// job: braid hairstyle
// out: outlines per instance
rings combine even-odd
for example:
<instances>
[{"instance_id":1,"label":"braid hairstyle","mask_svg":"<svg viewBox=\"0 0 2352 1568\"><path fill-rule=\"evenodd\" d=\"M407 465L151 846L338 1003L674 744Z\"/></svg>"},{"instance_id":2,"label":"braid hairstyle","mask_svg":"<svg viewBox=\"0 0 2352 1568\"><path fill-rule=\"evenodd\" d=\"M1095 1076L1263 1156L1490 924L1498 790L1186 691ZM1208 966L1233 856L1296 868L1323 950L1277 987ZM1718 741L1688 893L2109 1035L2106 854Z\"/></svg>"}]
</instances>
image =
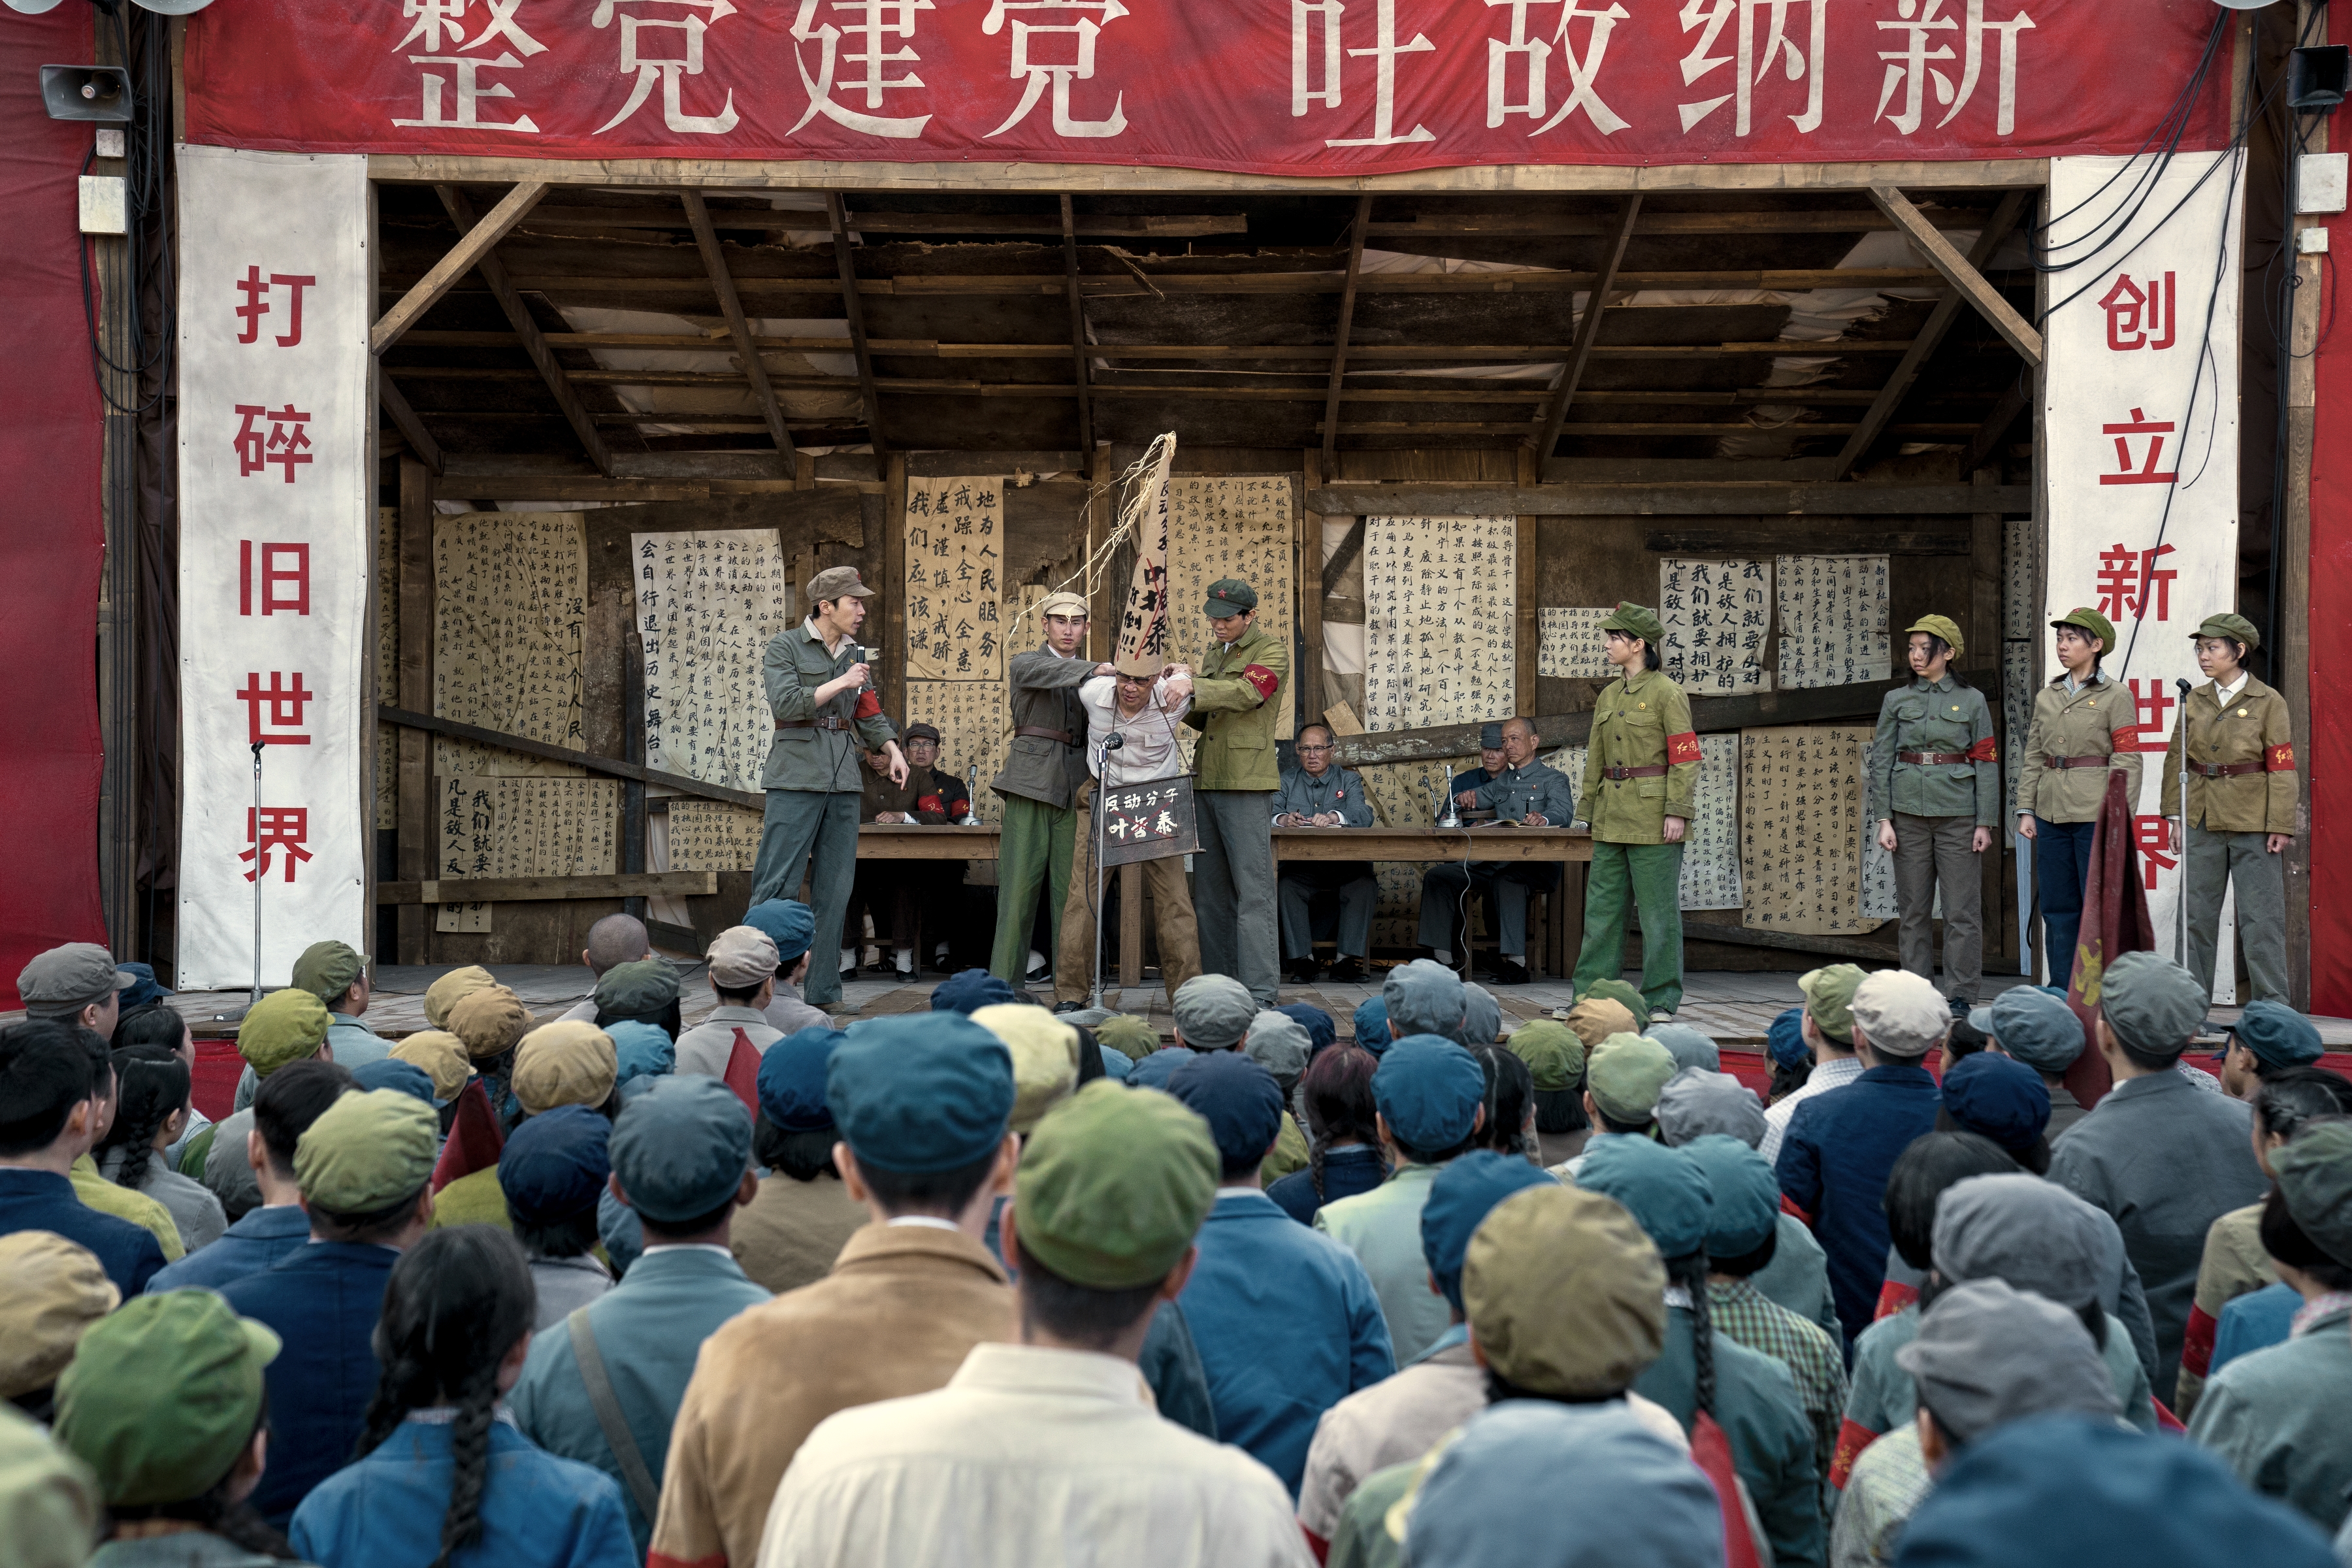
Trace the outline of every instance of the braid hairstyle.
<instances>
[{"instance_id":1,"label":"braid hairstyle","mask_svg":"<svg viewBox=\"0 0 2352 1568\"><path fill-rule=\"evenodd\" d=\"M101 1163L109 1151L122 1149L122 1161L113 1179L119 1186L138 1190L151 1163L154 1136L173 1114L187 1107L192 1082L189 1068L173 1048L147 1043L113 1050L110 1060L118 1080L118 1108L115 1121L97 1151Z\"/></svg>"},{"instance_id":2,"label":"braid hairstyle","mask_svg":"<svg viewBox=\"0 0 2352 1568\"><path fill-rule=\"evenodd\" d=\"M1326 1195L1324 1166L1326 1153L1331 1143L1349 1140L1376 1144L1375 1107L1370 1084L1378 1060L1365 1049L1344 1041L1314 1055L1299 1084L1310 1137L1308 1171L1318 1205Z\"/></svg>"},{"instance_id":3,"label":"braid hairstyle","mask_svg":"<svg viewBox=\"0 0 2352 1568\"><path fill-rule=\"evenodd\" d=\"M373 1344L383 1373L353 1458L362 1458L389 1439L414 1409L454 1404L451 1492L434 1568L446 1568L456 1552L481 1540L480 1505L487 1477L499 1365L519 1341L529 1337L536 1314L536 1293L522 1248L509 1233L486 1225L435 1230L402 1256L391 1273Z\"/></svg>"},{"instance_id":4,"label":"braid hairstyle","mask_svg":"<svg viewBox=\"0 0 2352 1568\"><path fill-rule=\"evenodd\" d=\"M109 1508L108 1516L117 1522L157 1518L187 1522L252 1554L287 1562L300 1561L288 1541L245 1501L228 1502L227 1493L235 1464L208 1489L194 1498L153 1505ZM256 1417L254 1434L261 1433L268 1421L267 1394Z\"/></svg>"},{"instance_id":5,"label":"braid hairstyle","mask_svg":"<svg viewBox=\"0 0 2352 1568\"><path fill-rule=\"evenodd\" d=\"M1694 1358L1696 1409L1713 1417L1716 1400L1716 1383L1708 1262L1704 1250L1665 1263L1670 1282L1683 1286L1690 1298L1694 1324Z\"/></svg>"}]
</instances>

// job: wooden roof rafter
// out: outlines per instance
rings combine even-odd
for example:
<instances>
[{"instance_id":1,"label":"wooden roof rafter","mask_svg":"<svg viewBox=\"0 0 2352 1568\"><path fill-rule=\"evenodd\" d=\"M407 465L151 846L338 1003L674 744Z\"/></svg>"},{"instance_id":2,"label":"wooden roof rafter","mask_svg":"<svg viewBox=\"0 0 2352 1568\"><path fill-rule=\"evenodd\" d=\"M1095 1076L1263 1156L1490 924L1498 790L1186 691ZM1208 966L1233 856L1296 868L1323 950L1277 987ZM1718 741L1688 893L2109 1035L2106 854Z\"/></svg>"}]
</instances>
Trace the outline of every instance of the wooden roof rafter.
<instances>
[{"instance_id":1,"label":"wooden roof rafter","mask_svg":"<svg viewBox=\"0 0 2352 1568\"><path fill-rule=\"evenodd\" d=\"M887 476L889 448L885 434L860 293L860 283L855 267L842 195L827 192L825 202L843 300L877 478Z\"/></svg>"},{"instance_id":2,"label":"wooden roof rafter","mask_svg":"<svg viewBox=\"0 0 2352 1568\"><path fill-rule=\"evenodd\" d=\"M680 195L711 284L719 298L746 378L780 457L788 465L793 461L795 449L773 386L747 319L702 193L688 189Z\"/></svg>"}]
</instances>

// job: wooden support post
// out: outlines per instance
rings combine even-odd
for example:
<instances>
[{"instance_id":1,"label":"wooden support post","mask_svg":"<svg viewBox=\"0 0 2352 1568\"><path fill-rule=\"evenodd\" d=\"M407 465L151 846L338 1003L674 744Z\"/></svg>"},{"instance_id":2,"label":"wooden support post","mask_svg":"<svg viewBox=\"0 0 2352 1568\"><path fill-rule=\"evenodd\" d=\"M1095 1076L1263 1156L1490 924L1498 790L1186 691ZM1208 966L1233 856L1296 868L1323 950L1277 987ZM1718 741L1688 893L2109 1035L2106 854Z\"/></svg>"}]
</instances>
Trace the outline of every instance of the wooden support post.
<instances>
[{"instance_id":1,"label":"wooden support post","mask_svg":"<svg viewBox=\"0 0 2352 1568\"><path fill-rule=\"evenodd\" d=\"M1321 722L1324 706L1323 555L1323 516L1303 503L1297 510L1295 535L1297 553L1297 621L1299 631L1296 683L1301 723ZM1301 499L1319 487L1321 464L1317 453L1306 452L1301 471Z\"/></svg>"},{"instance_id":2,"label":"wooden support post","mask_svg":"<svg viewBox=\"0 0 2352 1568\"><path fill-rule=\"evenodd\" d=\"M1089 491L1086 514L1085 558L1091 563L1112 529L1112 488L1117 473L1108 448L1089 448L1087 454ZM1087 594L1089 608L1087 656L1097 664L1110 660L1116 653L1116 631L1123 610L1127 584L1112 581L1107 569Z\"/></svg>"},{"instance_id":3,"label":"wooden support post","mask_svg":"<svg viewBox=\"0 0 2352 1568\"><path fill-rule=\"evenodd\" d=\"M1989 463L2000 441L2024 411L2039 378L2031 371L2023 372L2004 390L1993 408L1969 444L1959 467L1962 473L1970 473Z\"/></svg>"},{"instance_id":4,"label":"wooden support post","mask_svg":"<svg viewBox=\"0 0 2352 1568\"><path fill-rule=\"evenodd\" d=\"M908 494L908 475L905 453L891 453L885 458L884 533L883 553L889 583L883 590L884 626L880 644L884 656L880 691L885 712L904 719L908 696L907 671L909 664L906 591L907 565L905 518Z\"/></svg>"},{"instance_id":5,"label":"wooden support post","mask_svg":"<svg viewBox=\"0 0 2352 1568\"><path fill-rule=\"evenodd\" d=\"M549 191L549 184L540 182L524 182L514 186L478 225L467 217L458 219L459 242L437 262L370 330L370 353L379 356L394 344L467 272L475 268ZM452 195L464 201L454 186L442 186L444 205L448 206Z\"/></svg>"},{"instance_id":6,"label":"wooden support post","mask_svg":"<svg viewBox=\"0 0 2352 1568\"><path fill-rule=\"evenodd\" d=\"M1083 304L1077 265L1076 229L1072 198L1065 194L1059 199L1076 394L1078 417L1080 449L1092 454L1095 448L1091 416L1090 379Z\"/></svg>"},{"instance_id":7,"label":"wooden support post","mask_svg":"<svg viewBox=\"0 0 2352 1568\"><path fill-rule=\"evenodd\" d=\"M379 403L416 457L437 477L445 470L446 461L443 452L391 377L379 363L374 368L374 377Z\"/></svg>"},{"instance_id":8,"label":"wooden support post","mask_svg":"<svg viewBox=\"0 0 2352 1568\"><path fill-rule=\"evenodd\" d=\"M1537 561L1539 519L1532 515L1516 515L1516 578L1513 601L1515 624L1515 715L1538 712L1538 626L1539 573ZM1523 447L1517 449L1517 481L1522 489L1535 487L1542 452Z\"/></svg>"},{"instance_id":9,"label":"wooden support post","mask_svg":"<svg viewBox=\"0 0 2352 1568\"><path fill-rule=\"evenodd\" d=\"M1336 444L1339 423L1339 407L1354 308L1373 198L1369 193L1360 196L1350 229L1349 256L1337 322L1326 405L1320 462L1326 479L1337 478Z\"/></svg>"},{"instance_id":10,"label":"wooden support post","mask_svg":"<svg viewBox=\"0 0 2352 1568\"><path fill-rule=\"evenodd\" d=\"M1578 323L1575 340L1559 382L1542 416L1534 448L1538 466L1551 458L1569 407L1585 368L1592 355L1611 289L1640 213L1643 196L1637 192L1625 197L1614 235L1601 257L1600 268L1590 290L1584 317Z\"/></svg>"},{"instance_id":11,"label":"wooden support post","mask_svg":"<svg viewBox=\"0 0 2352 1568\"><path fill-rule=\"evenodd\" d=\"M849 236L845 226L843 198L839 194L827 193L826 201L838 275L877 477L887 479L889 447L883 426L872 360ZM892 526L897 527L899 514L892 513Z\"/></svg>"},{"instance_id":12,"label":"wooden support post","mask_svg":"<svg viewBox=\"0 0 2352 1568\"><path fill-rule=\"evenodd\" d=\"M614 471L611 454L594 422L580 401L566 369L556 360L544 334L492 247L485 245L472 262L501 309L588 458L600 473L608 476ZM470 236L490 225L477 222L470 203L456 185L436 185L437 195L462 236Z\"/></svg>"},{"instance_id":13,"label":"wooden support post","mask_svg":"<svg viewBox=\"0 0 2352 1568\"><path fill-rule=\"evenodd\" d=\"M1995 510L1971 516L1969 573L1970 591L1966 612L1965 633L1969 647L1994 659L1996 670L2000 665L2002 518ZM2013 924L2013 910L2005 910L2005 853L2014 824L2005 800L1995 828L1992 847L1982 857L1980 909L1987 956L2012 952L2005 934ZM2012 714L2006 700L2005 682L1997 677L1994 689L1995 735L2003 753L2024 743L2031 714ZM1972 477L1975 484L1989 492L1998 486L1999 475L1992 469L1979 469Z\"/></svg>"},{"instance_id":14,"label":"wooden support post","mask_svg":"<svg viewBox=\"0 0 2352 1568\"><path fill-rule=\"evenodd\" d=\"M2272 678L2286 700L2298 768L2297 830L2284 856L2287 959L2291 1005L2307 1012L2311 994L2311 904L2314 892L2310 876L2311 778L2310 560L2315 422L2315 367L2326 288L2341 285L2323 281L2320 255L2295 257L2296 281L2289 333L2290 360L2285 406L2288 442L2284 486L2278 510L2280 528L2272 546L2279 557L2279 602L2273 608L2278 647Z\"/></svg>"},{"instance_id":15,"label":"wooden support post","mask_svg":"<svg viewBox=\"0 0 2352 1568\"><path fill-rule=\"evenodd\" d=\"M2042 337L2007 301L1967 258L1963 257L1895 186L1875 184L1869 189L1872 199L1906 236L1914 248L1956 289L2032 367L2039 369L2044 360Z\"/></svg>"},{"instance_id":16,"label":"wooden support post","mask_svg":"<svg viewBox=\"0 0 2352 1568\"><path fill-rule=\"evenodd\" d=\"M1140 988L1143 983L1143 948L1145 886L1141 863L1131 863L1119 868L1120 921L1118 958L1121 992ZM1138 1010L1138 999L1121 995L1122 1008L1131 1011ZM1163 965L1168 955L1162 954Z\"/></svg>"},{"instance_id":17,"label":"wooden support post","mask_svg":"<svg viewBox=\"0 0 2352 1568\"><path fill-rule=\"evenodd\" d=\"M428 712L434 704L433 672L435 476L424 463L405 458L399 462L397 700L401 707ZM402 879L423 879L434 869L434 736L422 731L404 729L397 738L396 870ZM413 965L429 962L430 915L422 906L402 907L396 917L395 963Z\"/></svg>"},{"instance_id":18,"label":"wooden support post","mask_svg":"<svg viewBox=\"0 0 2352 1568\"><path fill-rule=\"evenodd\" d=\"M795 460L795 451L781 406L756 343L701 192L688 188L681 196L706 269L728 322L739 357L778 452L789 466Z\"/></svg>"}]
</instances>

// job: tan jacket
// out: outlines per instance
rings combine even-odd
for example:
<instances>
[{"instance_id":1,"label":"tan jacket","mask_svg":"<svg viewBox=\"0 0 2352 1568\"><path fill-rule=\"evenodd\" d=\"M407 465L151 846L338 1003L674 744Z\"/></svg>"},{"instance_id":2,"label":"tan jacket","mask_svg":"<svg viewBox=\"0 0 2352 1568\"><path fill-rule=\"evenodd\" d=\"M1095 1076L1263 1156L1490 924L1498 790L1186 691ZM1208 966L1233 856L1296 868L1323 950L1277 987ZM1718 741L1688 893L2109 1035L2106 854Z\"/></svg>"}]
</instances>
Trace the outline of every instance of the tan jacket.
<instances>
[{"instance_id":1,"label":"tan jacket","mask_svg":"<svg viewBox=\"0 0 2352 1568\"><path fill-rule=\"evenodd\" d=\"M727 1322L704 1343L676 1418L648 1559L649 1568L753 1567L772 1500L784 1472L810 1431L838 1410L944 1387L974 1344L1016 1338L1013 1296L1004 1270L980 1243L962 1234L924 1226L868 1225L853 1235L826 1279L752 1308Z\"/></svg>"},{"instance_id":2,"label":"tan jacket","mask_svg":"<svg viewBox=\"0 0 2352 1568\"><path fill-rule=\"evenodd\" d=\"M2094 822L2102 805L2111 771L2125 775L2126 809L2136 811L2141 784L2141 757L2128 748L2136 739L2137 705L2128 689L2103 674L2070 697L2063 674L2037 692L2016 794L2016 810L2058 824ZM2053 759L2077 759L2091 756L2108 757L2108 767L2054 768Z\"/></svg>"},{"instance_id":3,"label":"tan jacket","mask_svg":"<svg viewBox=\"0 0 2352 1568\"><path fill-rule=\"evenodd\" d=\"M2283 695L2250 676L2226 713L2221 710L2218 687L2210 679L2192 690L2167 755L2160 809L2168 816L2179 815L2182 742L2187 737L2189 761L2198 764L2261 764L2255 771L2221 778L2189 777L2189 823L2217 834L2249 832L2293 835L2297 831L2297 781L2289 713Z\"/></svg>"},{"instance_id":4,"label":"tan jacket","mask_svg":"<svg viewBox=\"0 0 2352 1568\"><path fill-rule=\"evenodd\" d=\"M824 1279L847 1241L869 1221L869 1210L850 1197L843 1182L827 1174L804 1183L780 1172L761 1178L753 1202L734 1215L729 1247L748 1278L779 1296Z\"/></svg>"}]
</instances>

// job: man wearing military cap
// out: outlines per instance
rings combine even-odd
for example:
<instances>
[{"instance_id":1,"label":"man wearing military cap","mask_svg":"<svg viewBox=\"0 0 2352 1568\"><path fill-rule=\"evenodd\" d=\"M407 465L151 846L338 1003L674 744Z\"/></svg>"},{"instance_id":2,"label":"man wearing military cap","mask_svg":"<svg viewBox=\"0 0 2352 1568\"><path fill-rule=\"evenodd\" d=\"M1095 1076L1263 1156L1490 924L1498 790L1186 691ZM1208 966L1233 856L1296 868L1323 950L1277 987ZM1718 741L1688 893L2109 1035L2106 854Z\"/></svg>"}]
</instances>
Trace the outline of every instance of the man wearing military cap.
<instances>
[{"instance_id":1,"label":"man wearing military cap","mask_svg":"<svg viewBox=\"0 0 2352 1568\"><path fill-rule=\"evenodd\" d=\"M796 895L805 871L816 921L806 996L813 1005L831 1007L841 1000L838 952L847 901L855 878L858 808L863 786L858 756L865 749L883 752L894 782L904 782L908 768L855 639L875 592L863 584L855 566L819 571L806 586L809 617L773 637L763 659L763 680L776 728L762 781L766 802L751 902Z\"/></svg>"},{"instance_id":2,"label":"man wearing military cap","mask_svg":"<svg viewBox=\"0 0 2352 1568\"><path fill-rule=\"evenodd\" d=\"M2064 986L2071 976L2095 831L2112 773L2124 775L2126 810L2136 810L2141 781L2141 760L2134 747L2137 705L2132 695L2102 671L2101 660L2115 649L2115 630L2108 619L2093 608L2078 607L2052 622L2061 669L2036 696L2016 795L2017 834L2034 844L2033 863L2043 922L2049 983Z\"/></svg>"},{"instance_id":3,"label":"man wearing military cap","mask_svg":"<svg viewBox=\"0 0 2352 1568\"><path fill-rule=\"evenodd\" d=\"M2284 854L2295 832L2298 784L2289 711L2284 695L2247 673L2243 660L2261 640L2252 622L2232 613L2208 616L2194 634L2198 662L2209 681L2190 692L2167 753L2160 811L2172 819L2171 847L2177 854L2186 847L2187 967L2211 995L2221 908L2227 889L2235 887L2236 925L2254 998L2286 999L2288 981L2284 943ZM2189 790L2184 815L2180 791L2184 742Z\"/></svg>"},{"instance_id":4,"label":"man wearing military cap","mask_svg":"<svg viewBox=\"0 0 2352 1568\"><path fill-rule=\"evenodd\" d=\"M1262 1007L1278 1002L1277 885L1270 837L1275 795L1282 784L1275 736L1289 697L1288 648L1255 620L1259 596L1247 582L1228 578L1211 584L1203 608L1213 643L1195 673L1192 710L1185 721L1204 733L1195 758L1195 795L1201 849L1193 863L1202 963L1207 972L1234 975L1246 984Z\"/></svg>"},{"instance_id":5,"label":"man wearing military cap","mask_svg":"<svg viewBox=\"0 0 2352 1568\"><path fill-rule=\"evenodd\" d=\"M16 986L28 1017L66 1017L98 1034L110 1037L120 1015L119 993L137 983L137 975L118 968L106 949L94 943L68 943L37 954L20 973Z\"/></svg>"},{"instance_id":6,"label":"man wearing military cap","mask_svg":"<svg viewBox=\"0 0 2352 1568\"><path fill-rule=\"evenodd\" d=\"M1053 938L1047 951L1057 951L1070 881L1077 816L1074 803L1087 773L1082 745L1087 729L1078 689L1086 680L1116 673L1114 665L1089 661L1082 655L1088 627L1088 605L1079 595L1065 591L1049 595L1034 606L1045 634L1042 647L1012 656L1007 667L1013 730L1004 765L991 785L1003 801L996 923L991 971L1016 987L1025 984L1036 910L1041 896L1045 900Z\"/></svg>"},{"instance_id":7,"label":"man wearing military cap","mask_svg":"<svg viewBox=\"0 0 2352 1568\"><path fill-rule=\"evenodd\" d=\"M1691 816L1701 755L1685 693L1659 669L1664 627L1652 609L1622 601L1602 624L1608 658L1622 673L1602 690L1592 714L1587 765L1578 808L1593 830L1593 858L1588 879L1585 937L1574 971L1574 990L1580 995L1597 981L1617 977L1622 970L1628 905L1639 908L1643 944L1643 996L1651 1020L1669 1017L1681 1003L1683 962L1679 875L1686 822Z\"/></svg>"}]
</instances>

